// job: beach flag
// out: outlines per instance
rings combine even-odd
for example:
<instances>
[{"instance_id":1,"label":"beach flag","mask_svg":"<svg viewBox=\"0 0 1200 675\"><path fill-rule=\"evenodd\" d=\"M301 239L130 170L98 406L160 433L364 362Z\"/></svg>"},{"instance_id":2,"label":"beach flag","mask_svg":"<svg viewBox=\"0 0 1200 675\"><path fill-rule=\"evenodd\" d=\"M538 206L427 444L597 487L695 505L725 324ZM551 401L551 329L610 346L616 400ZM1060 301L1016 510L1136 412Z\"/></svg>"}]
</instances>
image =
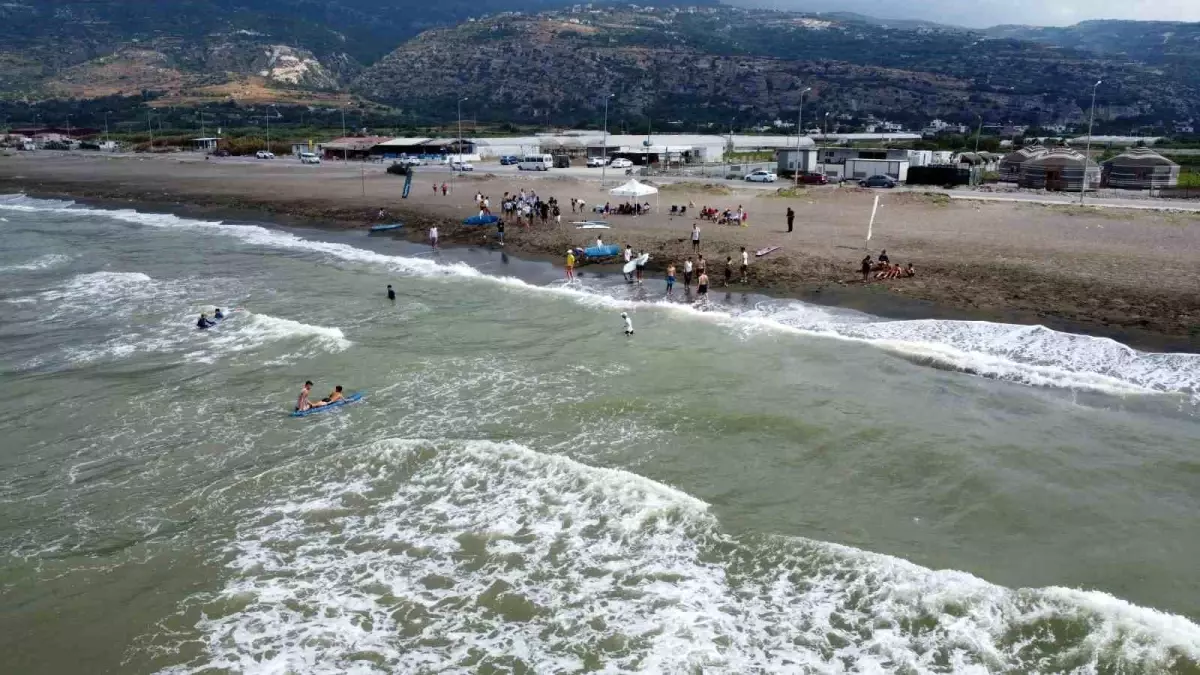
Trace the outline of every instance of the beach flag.
<instances>
[{"instance_id":1,"label":"beach flag","mask_svg":"<svg viewBox=\"0 0 1200 675\"><path fill-rule=\"evenodd\" d=\"M876 193L872 211L868 227L868 230L866 239L869 243L872 237L873 223L875 219L879 204L879 195Z\"/></svg>"}]
</instances>

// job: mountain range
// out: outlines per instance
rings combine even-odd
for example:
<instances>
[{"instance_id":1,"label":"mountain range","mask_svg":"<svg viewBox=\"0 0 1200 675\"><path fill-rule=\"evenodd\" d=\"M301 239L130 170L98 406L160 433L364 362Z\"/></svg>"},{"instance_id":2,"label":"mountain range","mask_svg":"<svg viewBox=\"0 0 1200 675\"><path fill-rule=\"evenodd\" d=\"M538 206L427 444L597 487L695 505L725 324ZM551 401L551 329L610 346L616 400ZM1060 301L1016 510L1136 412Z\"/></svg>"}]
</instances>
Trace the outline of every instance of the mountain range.
<instances>
[{"instance_id":1,"label":"mountain range","mask_svg":"<svg viewBox=\"0 0 1200 675\"><path fill-rule=\"evenodd\" d=\"M704 1L641 0L637 5L573 5L557 0L445 0L424 5L401 0L18 0L0 4L0 97L34 99L141 95L154 91L163 103L187 105L213 101L287 101L317 105L350 95L394 107L413 120L446 121L456 114L459 98L468 97L472 116L482 120L559 124L594 123L610 93L613 116L631 121L655 119L686 124L795 115L803 93L814 120L829 114L875 115L915 125L936 117L968 123L978 119L1036 124L1082 119L1096 79L1106 82L1099 96L1101 120L1121 119L1130 126L1165 126L1200 115L1200 24L1095 20L1064 28L998 26L981 32L919 21L880 20L847 13L804 14L737 8Z\"/></svg>"}]
</instances>

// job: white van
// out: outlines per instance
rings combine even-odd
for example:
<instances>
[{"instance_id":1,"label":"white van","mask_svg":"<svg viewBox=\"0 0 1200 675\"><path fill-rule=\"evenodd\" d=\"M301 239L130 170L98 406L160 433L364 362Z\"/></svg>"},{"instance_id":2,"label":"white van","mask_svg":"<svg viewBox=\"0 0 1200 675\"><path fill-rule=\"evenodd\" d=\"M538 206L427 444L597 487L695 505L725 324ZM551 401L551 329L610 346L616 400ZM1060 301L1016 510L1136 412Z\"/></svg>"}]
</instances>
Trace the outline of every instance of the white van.
<instances>
[{"instance_id":1,"label":"white van","mask_svg":"<svg viewBox=\"0 0 1200 675\"><path fill-rule=\"evenodd\" d=\"M299 155L299 159L302 164L320 164L321 160L319 156L314 153L308 152L301 152Z\"/></svg>"},{"instance_id":2,"label":"white van","mask_svg":"<svg viewBox=\"0 0 1200 675\"><path fill-rule=\"evenodd\" d=\"M542 154L538 155L527 155L522 157L518 165L518 169L524 171L549 171L553 166L553 157L548 154Z\"/></svg>"}]
</instances>

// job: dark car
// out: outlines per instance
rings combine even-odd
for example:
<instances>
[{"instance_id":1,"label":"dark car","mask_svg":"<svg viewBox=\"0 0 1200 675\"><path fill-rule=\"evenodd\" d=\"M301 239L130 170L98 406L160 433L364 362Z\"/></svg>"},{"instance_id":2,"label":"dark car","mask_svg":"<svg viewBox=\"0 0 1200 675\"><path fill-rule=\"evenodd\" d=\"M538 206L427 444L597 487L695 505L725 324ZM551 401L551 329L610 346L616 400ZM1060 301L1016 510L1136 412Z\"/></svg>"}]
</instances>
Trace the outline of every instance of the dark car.
<instances>
[{"instance_id":1,"label":"dark car","mask_svg":"<svg viewBox=\"0 0 1200 675\"><path fill-rule=\"evenodd\" d=\"M827 177L823 174L802 172L799 177L799 182L803 184L820 185L825 185L829 182Z\"/></svg>"},{"instance_id":2,"label":"dark car","mask_svg":"<svg viewBox=\"0 0 1200 675\"><path fill-rule=\"evenodd\" d=\"M406 176L410 173L410 167L404 163L396 162L391 165L386 169L387 173L395 175Z\"/></svg>"},{"instance_id":3,"label":"dark car","mask_svg":"<svg viewBox=\"0 0 1200 675\"><path fill-rule=\"evenodd\" d=\"M515 165L519 163L519 159L515 156L501 156L500 161L501 165Z\"/></svg>"},{"instance_id":4,"label":"dark car","mask_svg":"<svg viewBox=\"0 0 1200 675\"><path fill-rule=\"evenodd\" d=\"M895 180L888 176L884 175L874 175L864 180L859 183L861 187L874 188L894 188L897 184Z\"/></svg>"}]
</instances>

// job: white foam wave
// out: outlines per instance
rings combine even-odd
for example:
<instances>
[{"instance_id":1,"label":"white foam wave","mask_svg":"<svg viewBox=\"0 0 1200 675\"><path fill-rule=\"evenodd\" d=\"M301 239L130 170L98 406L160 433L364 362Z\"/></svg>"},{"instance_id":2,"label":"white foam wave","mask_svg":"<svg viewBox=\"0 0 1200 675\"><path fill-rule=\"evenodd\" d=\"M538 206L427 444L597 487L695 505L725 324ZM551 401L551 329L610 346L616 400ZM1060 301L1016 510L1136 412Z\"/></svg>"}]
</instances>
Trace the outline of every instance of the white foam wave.
<instances>
[{"instance_id":1,"label":"white foam wave","mask_svg":"<svg viewBox=\"0 0 1200 675\"><path fill-rule=\"evenodd\" d=\"M715 304L702 310L683 303L637 301L619 297L607 289L578 284L535 286L515 278L487 276L462 262L446 265L418 257L392 256L338 243L316 241L257 226L185 219L170 215L141 213L130 210L97 212L59 203L37 204L33 199L17 205L0 203L0 207L71 213L94 213L143 226L197 230L228 236L251 245L315 253L339 260L375 265L399 273L429 277L461 276L481 279L526 293L535 292L567 298L584 305L604 309L645 307L725 324L737 330L779 330L866 344L931 365L1029 385L1090 390L1119 395L1142 394L1184 394L1200 399L1200 355L1144 353L1108 339L1063 333L1040 326L945 320L889 321L850 312L834 311L796 301L763 303L745 310Z\"/></svg>"},{"instance_id":2,"label":"white foam wave","mask_svg":"<svg viewBox=\"0 0 1200 675\"><path fill-rule=\"evenodd\" d=\"M25 263L7 266L0 266L0 272L36 271L51 268L62 264L71 260L71 256L59 254L48 254L37 258Z\"/></svg>"},{"instance_id":3,"label":"white foam wave","mask_svg":"<svg viewBox=\"0 0 1200 675\"><path fill-rule=\"evenodd\" d=\"M229 354L256 349L268 343L293 340L302 341L324 350L338 352L348 349L352 344L339 328L311 325L288 319L245 311L232 313L217 329L206 332L207 345L213 354Z\"/></svg>"},{"instance_id":4,"label":"white foam wave","mask_svg":"<svg viewBox=\"0 0 1200 675\"><path fill-rule=\"evenodd\" d=\"M289 492L266 505L238 514L239 534L222 558L229 578L220 593L192 599L203 606L203 618L169 627L176 640L201 640L207 653L165 672L426 672L474 672L483 667L549 672L955 672L1154 672L1200 662L1200 627L1183 618L1135 606L1104 594L1057 588L1010 590L961 572L929 570L895 558L807 540L725 534L704 503L675 489L624 471L596 468L513 444L388 440L336 455L326 463L300 462L281 469L274 485Z\"/></svg>"}]
</instances>

